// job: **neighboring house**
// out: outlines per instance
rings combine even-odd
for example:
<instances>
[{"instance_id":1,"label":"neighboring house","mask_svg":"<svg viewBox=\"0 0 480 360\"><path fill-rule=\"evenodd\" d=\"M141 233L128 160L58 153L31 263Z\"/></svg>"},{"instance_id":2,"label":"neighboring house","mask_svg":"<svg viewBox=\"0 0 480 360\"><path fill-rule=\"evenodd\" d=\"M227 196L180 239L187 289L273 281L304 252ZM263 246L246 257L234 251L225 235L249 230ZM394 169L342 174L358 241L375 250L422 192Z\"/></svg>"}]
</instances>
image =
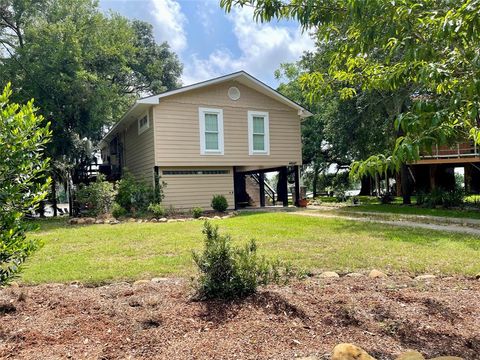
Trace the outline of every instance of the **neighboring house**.
<instances>
[{"instance_id":1,"label":"neighboring house","mask_svg":"<svg viewBox=\"0 0 480 360\"><path fill-rule=\"evenodd\" d=\"M102 171L112 180L118 179L125 167L137 178L155 184L156 174L166 183L163 204L181 209L187 209L198 206L209 210L213 194L221 194L227 198L230 208L236 208L252 200L247 191L253 177L258 186L260 207L265 205L265 191L278 190L277 199L287 206L287 178L296 179L294 188L298 194L299 182L299 166L302 162L301 120L313 114L245 72L241 71L232 74L137 100L134 105L107 134L102 141ZM264 174L271 171L279 171L279 182L276 190L265 186Z\"/></svg>"},{"instance_id":2,"label":"neighboring house","mask_svg":"<svg viewBox=\"0 0 480 360\"><path fill-rule=\"evenodd\" d=\"M413 178L415 186L415 190L419 191L428 192L435 188L442 188L446 190L451 190L455 188L455 169L463 168L465 188L470 193L480 193L480 150L474 142L469 142L459 142L451 146L434 146L431 154L423 154L419 160L411 165Z\"/></svg>"}]
</instances>

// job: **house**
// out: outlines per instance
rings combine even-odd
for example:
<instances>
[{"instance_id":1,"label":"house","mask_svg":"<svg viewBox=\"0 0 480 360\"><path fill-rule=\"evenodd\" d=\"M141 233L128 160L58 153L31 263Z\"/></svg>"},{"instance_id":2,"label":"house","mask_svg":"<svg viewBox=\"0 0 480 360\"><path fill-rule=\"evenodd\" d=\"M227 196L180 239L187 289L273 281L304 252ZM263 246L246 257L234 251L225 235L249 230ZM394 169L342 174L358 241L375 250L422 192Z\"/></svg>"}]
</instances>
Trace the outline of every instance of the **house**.
<instances>
[{"instance_id":1,"label":"house","mask_svg":"<svg viewBox=\"0 0 480 360\"><path fill-rule=\"evenodd\" d=\"M435 188L442 188L446 190L453 190L455 187L455 169L459 169L464 175L464 183L466 191L470 193L480 193L480 150L474 141L460 141L450 146L445 145L439 146L434 146L431 153L426 153L422 154L420 159L411 165L412 173L416 191L428 192Z\"/></svg>"},{"instance_id":2,"label":"house","mask_svg":"<svg viewBox=\"0 0 480 360\"><path fill-rule=\"evenodd\" d=\"M313 114L245 72L241 71L138 100L101 141L102 171L112 180L118 179L125 167L136 177L157 186L159 176L165 184L163 204L180 209L189 209L197 206L209 210L213 194L221 194L226 197L230 208L237 208L248 203L252 197L247 190L257 183L259 197L257 205L264 206L266 195L270 194L278 202L288 205L288 179L294 183L295 194L299 194L299 167L302 163L301 120ZM273 189L265 182L265 173L272 171L279 172L277 189ZM296 202L301 197L295 196Z\"/></svg>"}]
</instances>

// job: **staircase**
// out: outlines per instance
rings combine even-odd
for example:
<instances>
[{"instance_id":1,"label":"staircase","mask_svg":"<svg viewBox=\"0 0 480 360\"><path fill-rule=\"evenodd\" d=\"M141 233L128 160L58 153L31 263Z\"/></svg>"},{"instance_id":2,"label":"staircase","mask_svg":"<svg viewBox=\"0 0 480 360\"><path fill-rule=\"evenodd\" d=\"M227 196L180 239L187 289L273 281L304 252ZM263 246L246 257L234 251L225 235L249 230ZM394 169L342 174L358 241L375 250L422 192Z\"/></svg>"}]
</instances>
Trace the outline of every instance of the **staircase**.
<instances>
[{"instance_id":1,"label":"staircase","mask_svg":"<svg viewBox=\"0 0 480 360\"><path fill-rule=\"evenodd\" d=\"M257 207L260 206L260 180L258 174L254 174L246 176L245 180L246 186L246 191L250 197L250 201L249 206ZM276 201L276 192L265 180L265 204L270 205L275 205Z\"/></svg>"}]
</instances>

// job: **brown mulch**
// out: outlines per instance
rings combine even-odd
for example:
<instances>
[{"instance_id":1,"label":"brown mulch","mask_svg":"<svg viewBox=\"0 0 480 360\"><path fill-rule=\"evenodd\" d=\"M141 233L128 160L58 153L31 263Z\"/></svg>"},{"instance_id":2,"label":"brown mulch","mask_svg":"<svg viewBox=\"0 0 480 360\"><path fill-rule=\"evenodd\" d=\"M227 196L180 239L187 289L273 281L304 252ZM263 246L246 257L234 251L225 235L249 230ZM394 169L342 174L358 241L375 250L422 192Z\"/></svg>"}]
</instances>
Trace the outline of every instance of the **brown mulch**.
<instances>
[{"instance_id":1,"label":"brown mulch","mask_svg":"<svg viewBox=\"0 0 480 360\"><path fill-rule=\"evenodd\" d=\"M191 291L186 281L173 279L166 282L135 285L124 283L94 288L55 284L27 287L0 289L0 358L31 359L290 359L300 356L316 355L319 359L328 359L330 350L339 342L350 342L362 347L378 359L392 359L405 349L417 349L427 357L454 355L470 359L480 359L480 281L471 279L436 279L429 282L418 282L405 277L393 277L382 280L343 277L339 279L310 279L282 287L267 287L248 299L228 303L219 301L195 302L190 300Z\"/></svg>"}]
</instances>

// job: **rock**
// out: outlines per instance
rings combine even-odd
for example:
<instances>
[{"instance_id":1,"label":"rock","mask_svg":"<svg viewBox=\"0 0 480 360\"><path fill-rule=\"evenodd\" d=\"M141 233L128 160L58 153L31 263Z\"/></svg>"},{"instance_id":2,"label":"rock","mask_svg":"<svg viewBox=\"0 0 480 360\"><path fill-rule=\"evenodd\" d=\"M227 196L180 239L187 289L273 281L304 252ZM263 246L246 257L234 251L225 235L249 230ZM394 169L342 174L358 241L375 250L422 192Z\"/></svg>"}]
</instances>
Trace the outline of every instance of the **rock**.
<instances>
[{"instance_id":1,"label":"rock","mask_svg":"<svg viewBox=\"0 0 480 360\"><path fill-rule=\"evenodd\" d=\"M227 219L232 217L230 215L226 215L221 217L223 219Z\"/></svg>"},{"instance_id":2,"label":"rock","mask_svg":"<svg viewBox=\"0 0 480 360\"><path fill-rule=\"evenodd\" d=\"M345 343L341 343L334 347L332 354L331 360L376 360L369 355L366 351L352 344Z\"/></svg>"},{"instance_id":3,"label":"rock","mask_svg":"<svg viewBox=\"0 0 480 360\"><path fill-rule=\"evenodd\" d=\"M360 273L354 272L353 272L351 273L346 274L347 277L362 277L365 275Z\"/></svg>"},{"instance_id":4,"label":"rock","mask_svg":"<svg viewBox=\"0 0 480 360\"><path fill-rule=\"evenodd\" d=\"M155 277L157 278L153 278L152 277L151 282L155 283L159 283L166 282L170 279L163 277Z\"/></svg>"},{"instance_id":5,"label":"rock","mask_svg":"<svg viewBox=\"0 0 480 360\"><path fill-rule=\"evenodd\" d=\"M162 222L163 223L168 221L168 219L164 217L159 219L158 218L158 222Z\"/></svg>"},{"instance_id":6,"label":"rock","mask_svg":"<svg viewBox=\"0 0 480 360\"><path fill-rule=\"evenodd\" d=\"M96 219L95 218L87 217L88 218L84 218L84 224L95 224Z\"/></svg>"},{"instance_id":7,"label":"rock","mask_svg":"<svg viewBox=\"0 0 480 360\"><path fill-rule=\"evenodd\" d=\"M105 221L101 219L97 219L95 222L95 224L104 224Z\"/></svg>"},{"instance_id":8,"label":"rock","mask_svg":"<svg viewBox=\"0 0 480 360\"><path fill-rule=\"evenodd\" d=\"M200 220L208 220L208 217L204 216L201 216L197 219Z\"/></svg>"},{"instance_id":9,"label":"rock","mask_svg":"<svg viewBox=\"0 0 480 360\"><path fill-rule=\"evenodd\" d=\"M115 225L120 223L120 221L116 220L112 220L111 222L110 220L110 225Z\"/></svg>"},{"instance_id":10,"label":"rock","mask_svg":"<svg viewBox=\"0 0 480 360\"><path fill-rule=\"evenodd\" d=\"M68 222L68 224L73 225L78 224L78 221L81 219L77 218L71 218Z\"/></svg>"},{"instance_id":11,"label":"rock","mask_svg":"<svg viewBox=\"0 0 480 360\"><path fill-rule=\"evenodd\" d=\"M387 276L386 274L378 270L374 269L369 273L369 277L372 278L386 278Z\"/></svg>"},{"instance_id":12,"label":"rock","mask_svg":"<svg viewBox=\"0 0 480 360\"><path fill-rule=\"evenodd\" d=\"M429 360L465 360L464 358L452 356L439 356L441 357L436 357Z\"/></svg>"},{"instance_id":13,"label":"rock","mask_svg":"<svg viewBox=\"0 0 480 360\"><path fill-rule=\"evenodd\" d=\"M338 273L330 271L325 271L327 272L322 272L322 273L318 275L318 277L323 278L339 278L339 277Z\"/></svg>"},{"instance_id":14,"label":"rock","mask_svg":"<svg viewBox=\"0 0 480 360\"><path fill-rule=\"evenodd\" d=\"M419 352L417 351L408 351L404 353L402 353L398 358L397 356L396 360L425 360L424 356Z\"/></svg>"},{"instance_id":15,"label":"rock","mask_svg":"<svg viewBox=\"0 0 480 360\"><path fill-rule=\"evenodd\" d=\"M213 218L214 220L218 220L222 218L219 216L214 216Z\"/></svg>"},{"instance_id":16,"label":"rock","mask_svg":"<svg viewBox=\"0 0 480 360\"><path fill-rule=\"evenodd\" d=\"M480 280L480 273L476 274L475 278L478 280Z\"/></svg>"},{"instance_id":17,"label":"rock","mask_svg":"<svg viewBox=\"0 0 480 360\"><path fill-rule=\"evenodd\" d=\"M147 284L151 282L148 280L138 280L133 283L134 286L146 284Z\"/></svg>"},{"instance_id":18,"label":"rock","mask_svg":"<svg viewBox=\"0 0 480 360\"><path fill-rule=\"evenodd\" d=\"M177 222L177 219L169 219L168 218L167 223L173 223Z\"/></svg>"},{"instance_id":19,"label":"rock","mask_svg":"<svg viewBox=\"0 0 480 360\"><path fill-rule=\"evenodd\" d=\"M424 275L420 275L416 277L415 276L415 280L429 280L434 279L437 277L434 275L426 274Z\"/></svg>"},{"instance_id":20,"label":"rock","mask_svg":"<svg viewBox=\"0 0 480 360\"><path fill-rule=\"evenodd\" d=\"M19 284L17 282L13 281L9 283L9 286L14 288L18 288L19 286Z\"/></svg>"},{"instance_id":21,"label":"rock","mask_svg":"<svg viewBox=\"0 0 480 360\"><path fill-rule=\"evenodd\" d=\"M137 223L141 223L144 221L140 219L139 220L138 218Z\"/></svg>"},{"instance_id":22,"label":"rock","mask_svg":"<svg viewBox=\"0 0 480 360\"><path fill-rule=\"evenodd\" d=\"M177 222L184 222L187 220L183 219L177 219Z\"/></svg>"},{"instance_id":23,"label":"rock","mask_svg":"<svg viewBox=\"0 0 480 360\"><path fill-rule=\"evenodd\" d=\"M153 218L149 221L152 222L157 222L159 221L155 218Z\"/></svg>"}]
</instances>

